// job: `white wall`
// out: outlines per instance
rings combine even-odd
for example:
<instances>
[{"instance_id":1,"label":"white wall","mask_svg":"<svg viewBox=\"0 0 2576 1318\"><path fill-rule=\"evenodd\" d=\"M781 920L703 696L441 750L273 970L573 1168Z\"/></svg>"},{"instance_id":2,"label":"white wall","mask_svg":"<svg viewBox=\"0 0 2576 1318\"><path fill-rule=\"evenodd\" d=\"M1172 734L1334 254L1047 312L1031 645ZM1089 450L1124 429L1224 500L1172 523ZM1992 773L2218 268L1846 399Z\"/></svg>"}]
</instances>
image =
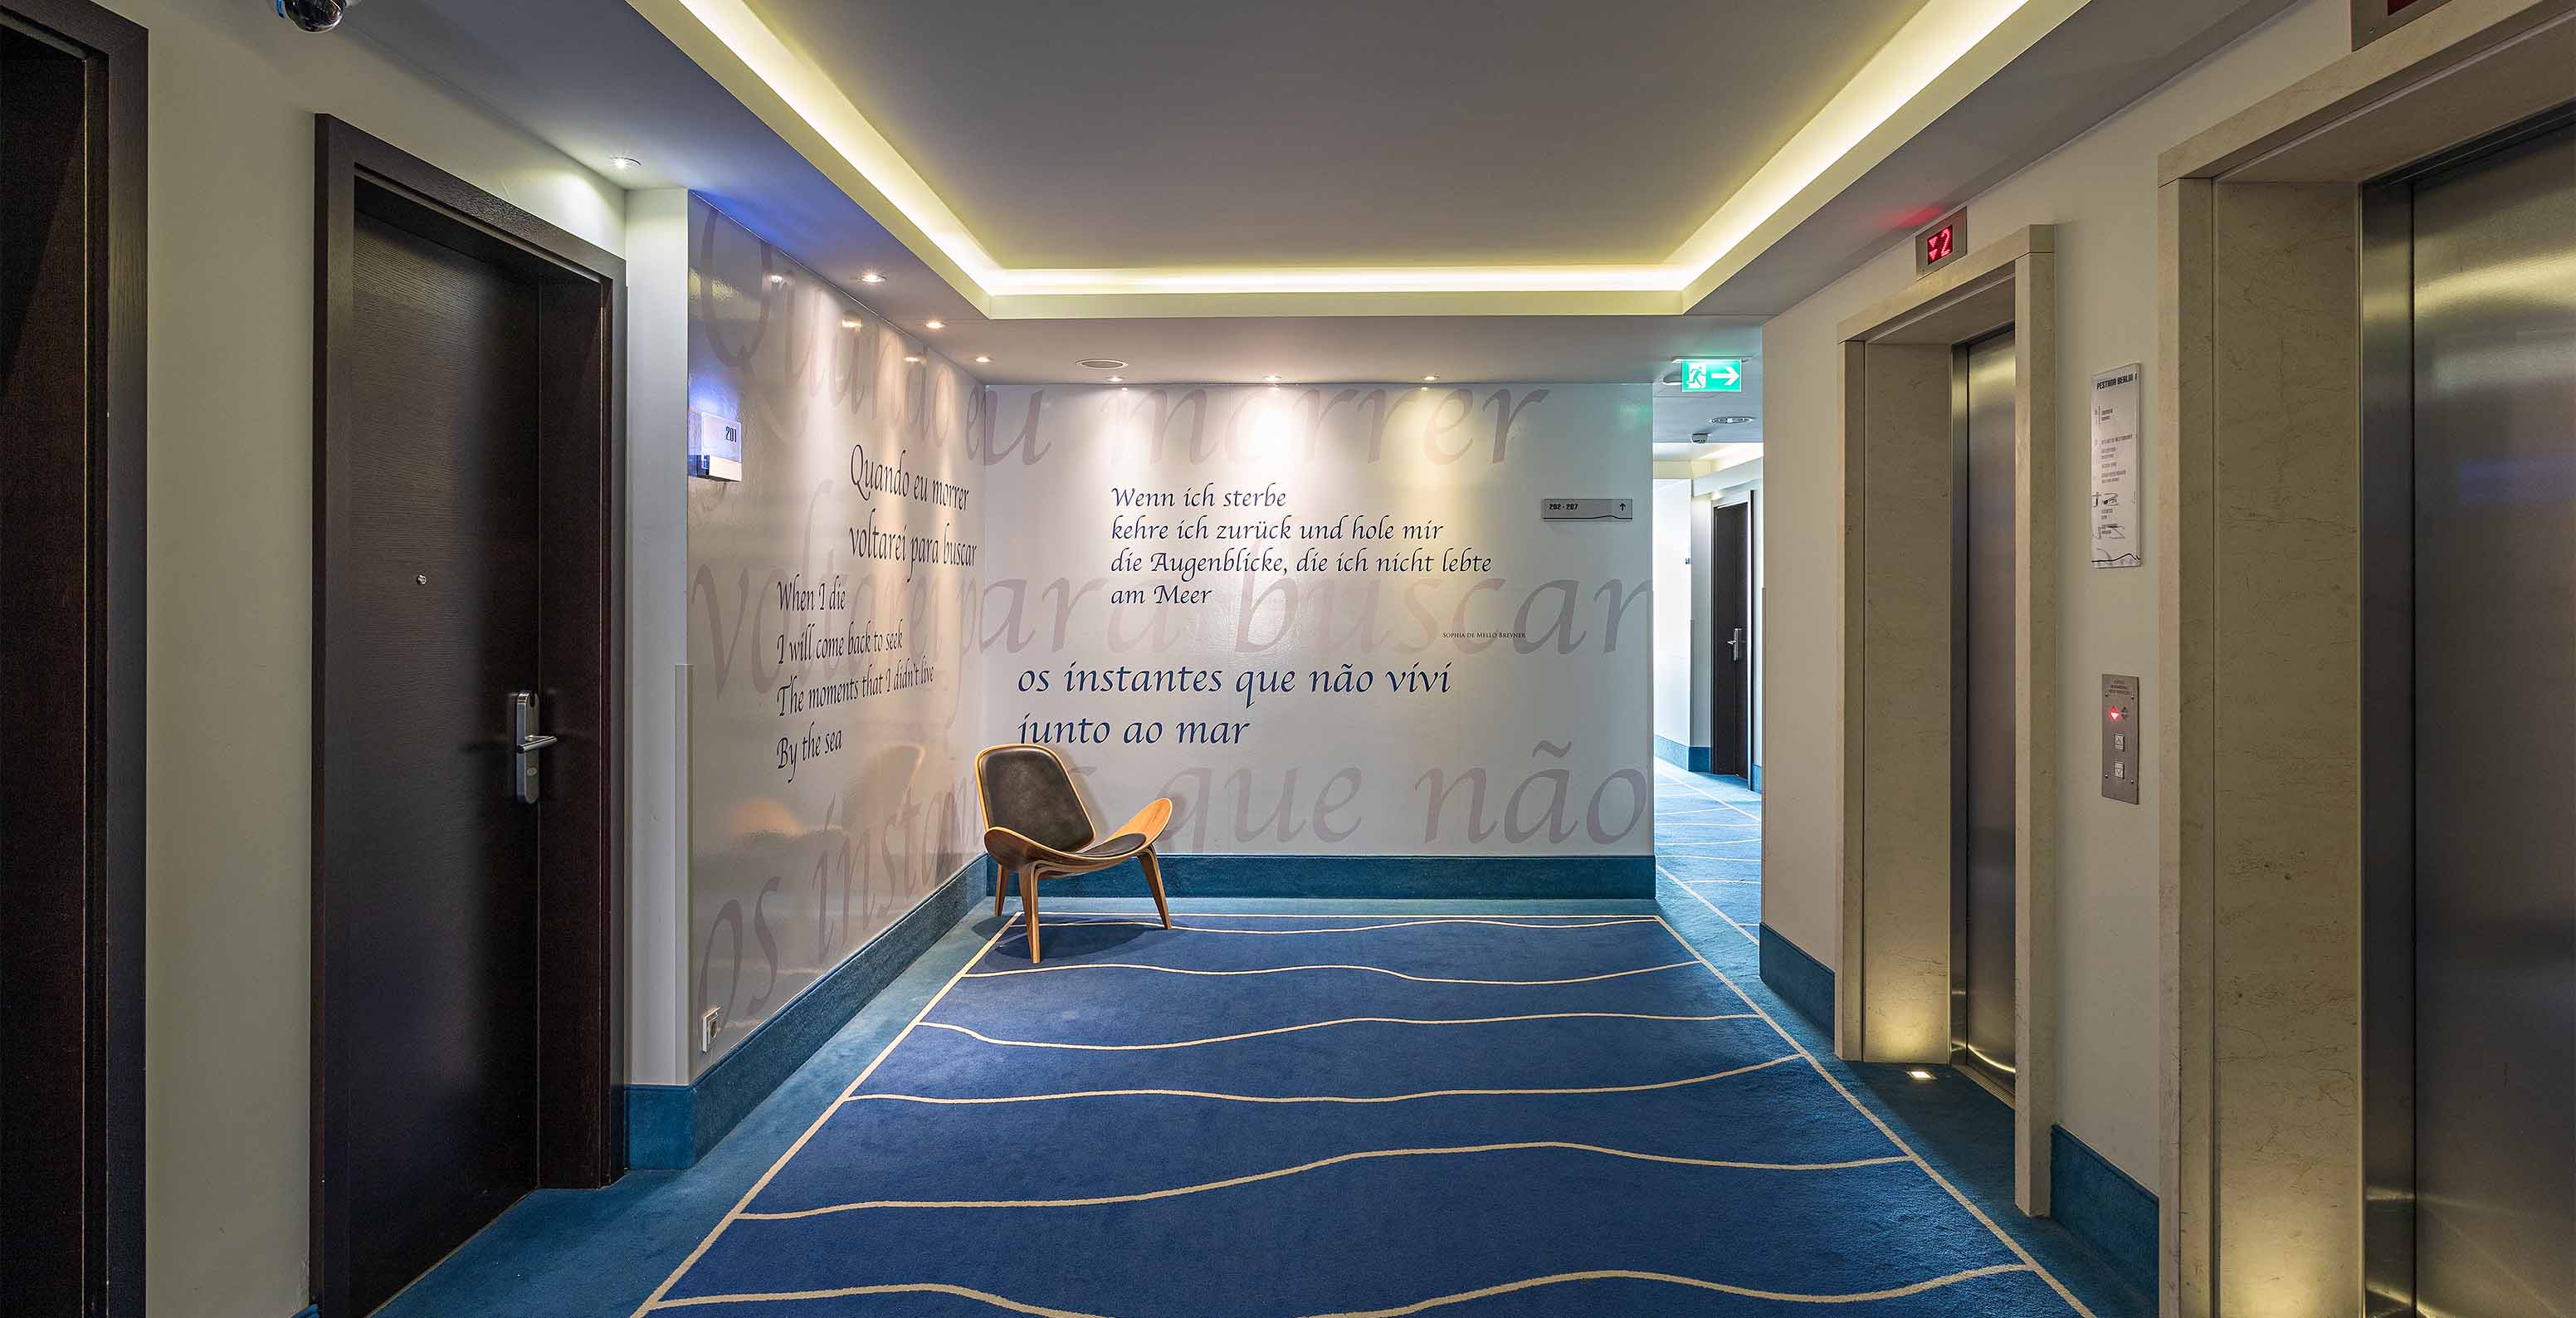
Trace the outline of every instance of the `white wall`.
<instances>
[{"instance_id":1,"label":"white wall","mask_svg":"<svg viewBox=\"0 0 2576 1318\"><path fill-rule=\"evenodd\" d=\"M150 29L147 881L146 935L148 1311L171 1318L285 1318L306 1304L310 881L310 670L314 112L328 111L614 252L623 249L621 193L579 166L348 34L307 36L248 0L106 0L110 7Z\"/></svg>"},{"instance_id":2,"label":"white wall","mask_svg":"<svg viewBox=\"0 0 2576 1318\"><path fill-rule=\"evenodd\" d=\"M2143 799L2134 807L2099 797L2093 704L2103 672L2153 676L2158 646L2155 571L2090 569L2087 383L2092 373L2131 362L2145 363L2152 400L2156 361L2156 154L2349 51L2349 6L2342 0L2306 0L1967 205L1972 247L2025 224L2058 225L2060 481L2055 511L2061 531L2059 622L2061 1039L2061 1124L2143 1182L2156 1183L2157 923L2156 766L2142 765ZM1768 715L1780 745L1768 751L1764 921L1830 966L1838 949L1842 483L1836 328L1839 321L1898 291L1914 277L1910 249L1900 243L1765 325L1768 537L1781 590L1770 596ZM2140 711L2149 720L2171 716L2169 697L2149 686Z\"/></svg>"},{"instance_id":3,"label":"white wall","mask_svg":"<svg viewBox=\"0 0 2576 1318\"><path fill-rule=\"evenodd\" d=\"M687 444L690 254L688 193L675 188L630 191L626 209L628 400L627 572L630 706L627 725L629 770L628 1081L638 1084L685 1084L692 1078L693 1015L684 968L688 963L686 867L685 716L688 599Z\"/></svg>"},{"instance_id":4,"label":"white wall","mask_svg":"<svg viewBox=\"0 0 2576 1318\"><path fill-rule=\"evenodd\" d=\"M1112 822L1158 793L1179 802L1169 852L1284 854L1644 854L1651 850L1650 787L1651 554L1649 521L1542 522L1540 502L1550 494L1626 498L1644 512L1650 497L1649 409L1645 386L995 388L985 479L997 513L979 638L989 662L993 738L1060 744L1099 786ZM1184 685L1140 694L1068 689L1121 667ZM1247 552L1270 561L1218 565L1187 580L1154 559ZM1288 539L1258 538L1253 529L1286 521ZM1152 506L1121 507L1124 492L1148 496Z\"/></svg>"},{"instance_id":5,"label":"white wall","mask_svg":"<svg viewBox=\"0 0 2576 1318\"><path fill-rule=\"evenodd\" d=\"M981 850L971 767L983 733L983 667L970 642L987 492L973 460L984 395L971 378L704 201L688 202L687 404L741 423L742 480L669 478L687 486L688 1046L692 1075L701 1073L798 994L923 899ZM700 1050L695 1025L707 1009L721 1013L713 1046Z\"/></svg>"},{"instance_id":6,"label":"white wall","mask_svg":"<svg viewBox=\"0 0 2576 1318\"><path fill-rule=\"evenodd\" d=\"M1699 597L1693 583L1692 520L1701 509L1691 498L1691 482L1680 477L1655 480L1652 499L1654 596L1653 727L1656 737L1688 747L1694 743L1692 702L1694 603Z\"/></svg>"}]
</instances>

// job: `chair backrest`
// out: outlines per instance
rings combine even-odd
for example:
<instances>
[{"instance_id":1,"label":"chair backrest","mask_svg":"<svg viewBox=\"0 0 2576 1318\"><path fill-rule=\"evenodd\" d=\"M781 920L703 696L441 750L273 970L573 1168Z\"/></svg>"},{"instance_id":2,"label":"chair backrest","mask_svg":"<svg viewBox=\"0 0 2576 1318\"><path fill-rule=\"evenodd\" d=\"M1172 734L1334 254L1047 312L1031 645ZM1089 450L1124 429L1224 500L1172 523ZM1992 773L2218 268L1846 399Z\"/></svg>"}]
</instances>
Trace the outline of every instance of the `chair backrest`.
<instances>
[{"instance_id":1,"label":"chair backrest","mask_svg":"<svg viewBox=\"0 0 2576 1318\"><path fill-rule=\"evenodd\" d=\"M987 827L1003 827L1048 847L1075 852L1094 841L1094 826L1064 764L1050 748L1036 745L1008 745L989 748L977 757L977 775Z\"/></svg>"}]
</instances>

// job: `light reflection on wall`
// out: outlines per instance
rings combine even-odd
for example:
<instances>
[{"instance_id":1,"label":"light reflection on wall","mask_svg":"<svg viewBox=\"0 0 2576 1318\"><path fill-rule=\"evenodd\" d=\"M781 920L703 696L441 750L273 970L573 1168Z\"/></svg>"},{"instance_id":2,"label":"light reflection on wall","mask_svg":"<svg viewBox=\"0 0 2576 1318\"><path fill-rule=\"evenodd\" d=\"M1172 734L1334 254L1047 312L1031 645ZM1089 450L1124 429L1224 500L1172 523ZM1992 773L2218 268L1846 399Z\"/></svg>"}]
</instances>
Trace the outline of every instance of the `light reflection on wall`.
<instances>
[{"instance_id":1,"label":"light reflection on wall","mask_svg":"<svg viewBox=\"0 0 2576 1318\"><path fill-rule=\"evenodd\" d=\"M982 682L968 624L978 589L983 501L974 456L982 394L970 376L887 328L881 318L695 197L690 200L690 404L739 419L744 437L741 482L689 481L689 1012L721 1011L716 1047L692 1057L698 1074L806 987L928 895L979 851L969 766L982 738Z\"/></svg>"}]
</instances>

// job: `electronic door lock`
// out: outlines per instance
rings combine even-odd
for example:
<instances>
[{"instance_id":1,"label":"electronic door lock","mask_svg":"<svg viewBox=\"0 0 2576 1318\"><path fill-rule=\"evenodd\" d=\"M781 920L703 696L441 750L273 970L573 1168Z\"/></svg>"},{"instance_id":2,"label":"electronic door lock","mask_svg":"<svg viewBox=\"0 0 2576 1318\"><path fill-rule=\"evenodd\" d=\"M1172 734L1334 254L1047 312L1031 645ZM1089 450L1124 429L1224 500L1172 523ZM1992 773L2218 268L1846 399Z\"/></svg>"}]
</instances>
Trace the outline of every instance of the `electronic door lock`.
<instances>
[{"instance_id":1,"label":"electronic door lock","mask_svg":"<svg viewBox=\"0 0 2576 1318\"><path fill-rule=\"evenodd\" d=\"M537 803L540 795L540 768L538 752L557 743L557 736L536 732L539 712L538 697L533 691L516 691L509 695L513 799L522 804Z\"/></svg>"}]
</instances>

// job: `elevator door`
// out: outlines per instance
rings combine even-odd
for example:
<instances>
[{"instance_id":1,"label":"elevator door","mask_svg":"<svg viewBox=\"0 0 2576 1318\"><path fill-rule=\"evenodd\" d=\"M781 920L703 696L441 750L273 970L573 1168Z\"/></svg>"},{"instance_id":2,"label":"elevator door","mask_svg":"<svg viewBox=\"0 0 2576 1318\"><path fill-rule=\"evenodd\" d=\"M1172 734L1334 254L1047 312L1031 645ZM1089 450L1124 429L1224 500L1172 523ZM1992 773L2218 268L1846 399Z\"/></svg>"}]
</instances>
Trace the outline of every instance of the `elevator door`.
<instances>
[{"instance_id":1,"label":"elevator door","mask_svg":"<svg viewBox=\"0 0 2576 1318\"><path fill-rule=\"evenodd\" d=\"M2416 1250L2419 1311L2471 1318L2576 1314L2576 909L2576 130L2564 130L2418 184L2414 202L2416 991Z\"/></svg>"},{"instance_id":2,"label":"elevator door","mask_svg":"<svg viewBox=\"0 0 2576 1318\"><path fill-rule=\"evenodd\" d=\"M2008 1090L2013 1082L2016 1040L2015 745L2014 662L2016 357L2014 336L2009 332L1976 342L1964 350L1964 458L1960 604L1962 617L1959 729L1962 847L1956 907L1963 928L1953 939L1960 963L1953 980L1964 999L1955 1024L1963 1062Z\"/></svg>"}]
</instances>

